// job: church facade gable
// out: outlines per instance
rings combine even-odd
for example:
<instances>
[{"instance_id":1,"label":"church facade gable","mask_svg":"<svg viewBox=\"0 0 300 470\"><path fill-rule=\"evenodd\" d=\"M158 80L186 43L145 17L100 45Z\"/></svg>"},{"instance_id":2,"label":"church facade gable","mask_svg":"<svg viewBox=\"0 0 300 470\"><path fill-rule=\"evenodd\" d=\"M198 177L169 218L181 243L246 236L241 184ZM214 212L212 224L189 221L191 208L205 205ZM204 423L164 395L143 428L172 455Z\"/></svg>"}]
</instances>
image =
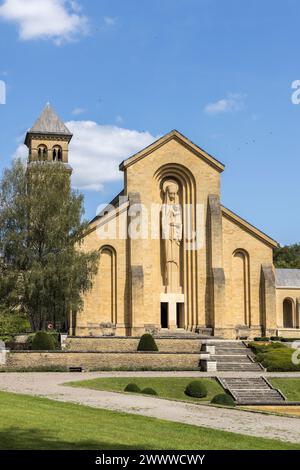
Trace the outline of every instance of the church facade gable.
<instances>
[{"instance_id":1,"label":"church facade gable","mask_svg":"<svg viewBox=\"0 0 300 470\"><path fill-rule=\"evenodd\" d=\"M273 263L273 250L278 244L264 233L221 205L221 174L225 166L177 131L172 131L145 149L123 162L119 167L124 174L124 190L90 224L80 249L86 250L99 249L99 268L90 291L83 296L83 309L70 315L70 334L80 336L100 336L104 335L139 336L147 331L159 334L182 333L186 331L232 339L244 337L251 338L262 335L300 337L300 270L275 270ZM61 161L69 175L73 172L68 162L68 144L73 136L48 104L40 117L27 134L25 141L29 149L28 169L40 162L52 162Z\"/></svg>"}]
</instances>

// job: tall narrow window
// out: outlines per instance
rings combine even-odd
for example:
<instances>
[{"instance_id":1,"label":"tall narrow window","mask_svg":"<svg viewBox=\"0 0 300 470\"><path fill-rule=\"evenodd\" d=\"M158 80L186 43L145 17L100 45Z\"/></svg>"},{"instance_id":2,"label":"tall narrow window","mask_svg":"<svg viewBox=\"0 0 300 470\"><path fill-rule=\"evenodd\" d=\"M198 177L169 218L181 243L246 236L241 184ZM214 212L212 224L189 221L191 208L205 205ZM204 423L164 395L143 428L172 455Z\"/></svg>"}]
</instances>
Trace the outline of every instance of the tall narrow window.
<instances>
[{"instance_id":1,"label":"tall narrow window","mask_svg":"<svg viewBox=\"0 0 300 470\"><path fill-rule=\"evenodd\" d=\"M46 161L48 157L48 150L46 146L44 145L40 145L38 148L38 160L41 161Z\"/></svg>"},{"instance_id":2,"label":"tall narrow window","mask_svg":"<svg viewBox=\"0 0 300 470\"><path fill-rule=\"evenodd\" d=\"M53 157L53 161L58 161L56 162L62 161L62 148L60 146L57 146L53 147L52 153Z\"/></svg>"},{"instance_id":3,"label":"tall narrow window","mask_svg":"<svg viewBox=\"0 0 300 470\"><path fill-rule=\"evenodd\" d=\"M286 328L292 328L294 327L293 316L293 307L294 307L292 299L286 298L283 303L283 327Z\"/></svg>"}]
</instances>

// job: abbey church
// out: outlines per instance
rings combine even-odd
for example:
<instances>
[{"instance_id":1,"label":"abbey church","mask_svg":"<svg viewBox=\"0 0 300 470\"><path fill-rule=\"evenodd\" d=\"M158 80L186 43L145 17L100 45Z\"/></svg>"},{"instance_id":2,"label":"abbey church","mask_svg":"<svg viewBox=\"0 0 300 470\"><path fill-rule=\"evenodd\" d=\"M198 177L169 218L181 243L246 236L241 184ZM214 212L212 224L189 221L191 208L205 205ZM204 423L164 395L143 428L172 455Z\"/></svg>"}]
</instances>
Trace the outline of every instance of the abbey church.
<instances>
[{"instance_id":1,"label":"abbey church","mask_svg":"<svg viewBox=\"0 0 300 470\"><path fill-rule=\"evenodd\" d=\"M91 289L84 297L83 309L70 317L70 334L78 336L139 336L145 332L157 334L174 334L188 332L231 339L270 336L300 337L300 270L275 269L273 263L273 250L277 245L276 241L221 204L221 181L224 165L174 129L146 148L122 162L119 169L124 174L124 187L120 194L90 223L81 250L99 249L99 268ZM29 149L29 165L38 160L62 161L70 174L68 148L72 135L48 104L42 114L27 134L25 142Z\"/></svg>"}]
</instances>

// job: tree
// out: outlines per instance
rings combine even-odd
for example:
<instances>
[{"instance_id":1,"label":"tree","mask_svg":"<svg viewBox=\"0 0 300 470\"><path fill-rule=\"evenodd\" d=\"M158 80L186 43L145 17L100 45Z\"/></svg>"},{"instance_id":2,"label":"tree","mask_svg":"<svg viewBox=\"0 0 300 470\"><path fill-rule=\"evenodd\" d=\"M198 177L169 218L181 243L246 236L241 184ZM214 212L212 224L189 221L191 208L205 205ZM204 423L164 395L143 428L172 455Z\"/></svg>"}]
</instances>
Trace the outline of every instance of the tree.
<instances>
[{"instance_id":1,"label":"tree","mask_svg":"<svg viewBox=\"0 0 300 470\"><path fill-rule=\"evenodd\" d=\"M11 309L17 308L28 316L33 331L45 329L48 321L54 323L60 322L66 323L71 312L80 310L82 303L82 294L92 286L92 279L97 270L98 251L86 251L82 249L83 237L88 225L82 221L83 213L83 196L70 188L70 176L62 163L36 162L28 168L19 160L15 160L10 169L5 169L0 185L0 304L5 305Z\"/></svg>"},{"instance_id":2,"label":"tree","mask_svg":"<svg viewBox=\"0 0 300 470\"><path fill-rule=\"evenodd\" d=\"M295 243L297 244L288 245L281 247L275 249L274 254L274 263L277 268L285 268L300 269L300 243Z\"/></svg>"}]
</instances>

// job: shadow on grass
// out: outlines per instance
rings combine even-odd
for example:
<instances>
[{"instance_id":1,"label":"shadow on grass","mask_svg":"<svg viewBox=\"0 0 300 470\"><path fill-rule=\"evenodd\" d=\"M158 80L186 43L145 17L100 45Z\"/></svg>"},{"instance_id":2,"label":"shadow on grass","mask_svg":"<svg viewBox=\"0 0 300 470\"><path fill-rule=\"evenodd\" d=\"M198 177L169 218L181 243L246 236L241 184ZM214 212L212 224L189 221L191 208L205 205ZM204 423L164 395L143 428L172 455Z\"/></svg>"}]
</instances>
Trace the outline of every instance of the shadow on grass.
<instances>
[{"instance_id":1,"label":"shadow on grass","mask_svg":"<svg viewBox=\"0 0 300 470\"><path fill-rule=\"evenodd\" d=\"M147 447L135 446L130 446L116 443L112 444L104 441L82 440L83 441L70 442L61 440L57 440L57 438L53 433L38 429L22 429L15 427L10 427L0 432L0 450L143 450L147 449Z\"/></svg>"}]
</instances>

